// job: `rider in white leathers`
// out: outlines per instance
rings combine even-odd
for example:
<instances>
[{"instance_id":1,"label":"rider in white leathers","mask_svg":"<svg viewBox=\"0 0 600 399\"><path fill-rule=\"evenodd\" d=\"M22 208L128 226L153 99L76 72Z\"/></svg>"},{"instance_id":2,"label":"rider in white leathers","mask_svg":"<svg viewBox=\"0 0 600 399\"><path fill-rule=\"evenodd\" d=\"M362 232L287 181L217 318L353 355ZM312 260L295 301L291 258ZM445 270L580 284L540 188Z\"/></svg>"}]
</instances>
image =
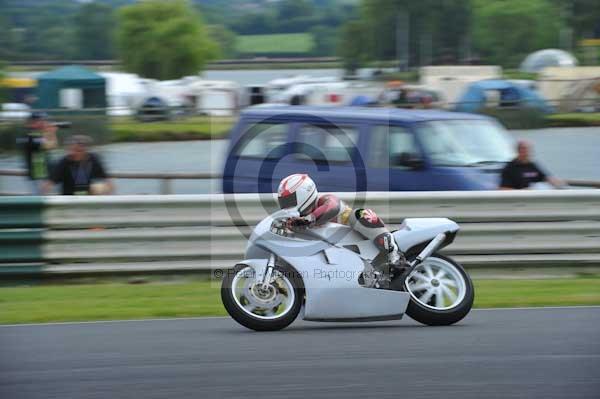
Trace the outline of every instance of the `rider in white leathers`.
<instances>
[{"instance_id":1,"label":"rider in white leathers","mask_svg":"<svg viewBox=\"0 0 600 399\"><path fill-rule=\"evenodd\" d=\"M331 221L347 225L367 238L373 240L376 246L383 252L387 253L389 266L399 268L407 266L406 260L403 253L399 249L392 235L378 216L370 209L352 209L335 195L331 194L319 195L314 181L306 174L293 174L283 179L280 183L278 189L278 199L281 209L294 208L299 212L300 217L290 219L287 226L291 229L303 229L321 225Z\"/></svg>"}]
</instances>

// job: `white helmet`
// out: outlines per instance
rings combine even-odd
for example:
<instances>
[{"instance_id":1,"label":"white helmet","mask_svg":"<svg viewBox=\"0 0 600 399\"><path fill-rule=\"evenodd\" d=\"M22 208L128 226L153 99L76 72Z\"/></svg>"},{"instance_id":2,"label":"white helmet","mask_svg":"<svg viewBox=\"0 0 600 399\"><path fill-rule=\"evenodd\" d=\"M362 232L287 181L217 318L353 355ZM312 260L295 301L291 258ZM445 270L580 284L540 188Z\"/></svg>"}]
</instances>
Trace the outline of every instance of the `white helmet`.
<instances>
[{"instance_id":1,"label":"white helmet","mask_svg":"<svg viewBox=\"0 0 600 399\"><path fill-rule=\"evenodd\" d=\"M316 185L312 179L306 174L293 174L286 177L280 182L278 189L278 201L281 209L290 208L296 208L301 215L306 215L311 211L316 203L318 196Z\"/></svg>"}]
</instances>

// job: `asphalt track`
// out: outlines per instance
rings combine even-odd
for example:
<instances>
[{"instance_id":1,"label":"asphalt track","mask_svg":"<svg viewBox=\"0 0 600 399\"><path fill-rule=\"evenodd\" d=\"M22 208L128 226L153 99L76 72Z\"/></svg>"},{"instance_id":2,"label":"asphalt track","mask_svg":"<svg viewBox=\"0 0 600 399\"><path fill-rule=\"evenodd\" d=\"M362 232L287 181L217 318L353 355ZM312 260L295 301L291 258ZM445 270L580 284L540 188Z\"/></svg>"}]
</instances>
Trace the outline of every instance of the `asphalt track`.
<instances>
[{"instance_id":1,"label":"asphalt track","mask_svg":"<svg viewBox=\"0 0 600 399\"><path fill-rule=\"evenodd\" d=\"M408 319L395 322L358 324L333 324L297 322L285 330L273 333L255 333L240 327L228 318L189 319L12 326L0 326L0 398L199 398L218 397L269 398L574 398L600 398L600 307L493 310L475 310L459 325L448 327L423 327Z\"/></svg>"}]
</instances>

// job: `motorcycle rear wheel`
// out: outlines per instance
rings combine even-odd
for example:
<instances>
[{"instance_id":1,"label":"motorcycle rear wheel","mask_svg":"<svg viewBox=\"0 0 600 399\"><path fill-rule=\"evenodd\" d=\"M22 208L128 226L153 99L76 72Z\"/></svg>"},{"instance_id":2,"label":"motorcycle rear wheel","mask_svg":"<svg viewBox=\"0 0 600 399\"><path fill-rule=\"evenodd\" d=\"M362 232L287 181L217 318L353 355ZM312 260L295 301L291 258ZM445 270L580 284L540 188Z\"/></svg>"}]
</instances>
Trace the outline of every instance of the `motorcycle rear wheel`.
<instances>
[{"instance_id":1,"label":"motorcycle rear wheel","mask_svg":"<svg viewBox=\"0 0 600 399\"><path fill-rule=\"evenodd\" d=\"M392 288L406 290L410 295L410 300L405 313L411 318L423 324L435 326L451 325L463 319L471 310L474 299L474 289L472 281L462 266L450 258L435 252L421 264L403 281L398 278L392 281Z\"/></svg>"},{"instance_id":2,"label":"motorcycle rear wheel","mask_svg":"<svg viewBox=\"0 0 600 399\"><path fill-rule=\"evenodd\" d=\"M256 281L254 270L245 264L239 264L224 275L221 290L221 296L223 304L230 316L240 324L255 331L273 331L285 328L295 320L302 306L304 295L304 287L300 275L288 265L276 265L273 271L273 278L267 290L261 290L260 283Z\"/></svg>"}]
</instances>

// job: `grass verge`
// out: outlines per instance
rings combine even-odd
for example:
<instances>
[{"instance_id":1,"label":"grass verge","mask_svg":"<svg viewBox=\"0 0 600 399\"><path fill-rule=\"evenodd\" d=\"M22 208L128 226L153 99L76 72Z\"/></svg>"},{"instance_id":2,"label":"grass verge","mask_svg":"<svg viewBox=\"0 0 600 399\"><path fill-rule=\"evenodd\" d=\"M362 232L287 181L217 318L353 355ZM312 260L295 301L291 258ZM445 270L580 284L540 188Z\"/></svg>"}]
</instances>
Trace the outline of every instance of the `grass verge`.
<instances>
[{"instance_id":1,"label":"grass verge","mask_svg":"<svg viewBox=\"0 0 600 399\"><path fill-rule=\"evenodd\" d=\"M584 277L582 278L514 280L474 280L476 292L475 306L481 308L539 306L563 306L586 305L600 305L600 277Z\"/></svg>"},{"instance_id":2,"label":"grass verge","mask_svg":"<svg viewBox=\"0 0 600 399\"><path fill-rule=\"evenodd\" d=\"M34 285L0 288L0 324L69 321L80 321L202 316L221 316L226 314L221 304L218 283L207 278L188 279L182 280L159 280L141 284L129 284L125 282L106 282L91 284L44 283L39 285ZM559 306L572 305L600 305L600 277L586 277L584 278L524 280L475 280L476 292L475 307Z\"/></svg>"},{"instance_id":3,"label":"grass verge","mask_svg":"<svg viewBox=\"0 0 600 399\"><path fill-rule=\"evenodd\" d=\"M597 113L572 113L556 114L550 115L546 117L546 124L550 127L577 127L596 126L600 126L600 113L596 112Z\"/></svg>"},{"instance_id":4,"label":"grass verge","mask_svg":"<svg viewBox=\"0 0 600 399\"><path fill-rule=\"evenodd\" d=\"M121 142L126 141L165 141L188 140L211 139L222 138L226 136L233 124L234 119L230 117L192 117L188 118L161 122L139 122L132 118L115 118L111 120L110 127L113 141Z\"/></svg>"}]
</instances>

